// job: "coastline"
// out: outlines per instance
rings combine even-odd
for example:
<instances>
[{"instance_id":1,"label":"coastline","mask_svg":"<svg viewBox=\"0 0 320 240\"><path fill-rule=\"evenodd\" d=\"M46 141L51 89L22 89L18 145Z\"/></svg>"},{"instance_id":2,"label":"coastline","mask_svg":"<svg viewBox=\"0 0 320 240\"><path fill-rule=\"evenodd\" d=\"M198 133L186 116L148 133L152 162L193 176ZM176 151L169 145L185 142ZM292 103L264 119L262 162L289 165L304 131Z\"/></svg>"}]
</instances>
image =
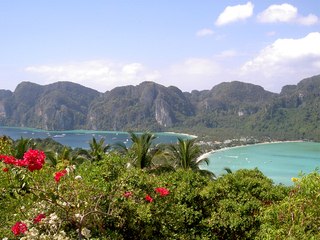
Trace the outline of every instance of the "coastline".
<instances>
[{"instance_id":1,"label":"coastline","mask_svg":"<svg viewBox=\"0 0 320 240\"><path fill-rule=\"evenodd\" d=\"M208 165L201 164L201 169L205 169L214 172L218 177L226 173L224 169L228 168L233 172L242 169L252 169L257 168L266 176L272 180L274 184L281 184L288 185L292 184L291 179L293 177L299 177L301 173L308 174L318 169L320 157L320 142L297 140L292 140L290 141L269 141L253 144L222 148L208 152L202 155L202 158L206 157L209 161Z\"/></svg>"},{"instance_id":2,"label":"coastline","mask_svg":"<svg viewBox=\"0 0 320 240\"><path fill-rule=\"evenodd\" d=\"M163 132L161 133L168 134L180 135L192 138L198 138L198 136L184 133L170 132Z\"/></svg>"},{"instance_id":3,"label":"coastline","mask_svg":"<svg viewBox=\"0 0 320 240\"><path fill-rule=\"evenodd\" d=\"M224 147L219 149L215 149L205 153L198 157L197 161L199 161L201 159L206 158L210 155L215 153L216 152L224 151L237 148L252 146L259 145L271 144L288 143L292 143L297 142L295 143L302 142L306 142L302 140L289 140L287 141L276 141L264 142L249 144L237 145L239 146Z\"/></svg>"},{"instance_id":4,"label":"coastline","mask_svg":"<svg viewBox=\"0 0 320 240\"><path fill-rule=\"evenodd\" d=\"M46 132L54 134L65 133L75 133L94 134L105 133L105 134L109 133L113 133L116 132L120 134L126 134L129 132L127 131L122 131L102 130L94 130L82 129L62 130L48 130L37 128L24 127L8 126L0 126L0 128L6 129L23 130L33 132L42 132L46 133ZM185 136L191 138L198 138L198 136L184 133L176 132L152 132L155 134L168 134Z\"/></svg>"}]
</instances>

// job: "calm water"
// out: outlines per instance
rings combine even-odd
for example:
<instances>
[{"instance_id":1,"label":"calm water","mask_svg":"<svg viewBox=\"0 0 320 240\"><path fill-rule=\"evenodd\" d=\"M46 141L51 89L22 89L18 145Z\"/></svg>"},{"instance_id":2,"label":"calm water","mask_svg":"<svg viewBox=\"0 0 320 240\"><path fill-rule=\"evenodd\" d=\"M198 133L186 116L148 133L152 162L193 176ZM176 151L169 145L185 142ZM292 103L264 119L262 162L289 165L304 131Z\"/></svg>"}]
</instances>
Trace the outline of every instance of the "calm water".
<instances>
[{"instance_id":1,"label":"calm water","mask_svg":"<svg viewBox=\"0 0 320 240\"><path fill-rule=\"evenodd\" d=\"M309 173L320 167L320 143L304 142L290 142L286 143L261 144L232 148L218 151L209 155L210 163L207 168L212 171L218 176L227 172L223 169L227 167L234 171L242 168L251 169L256 167L269 177L276 183L282 183L286 185L292 185L291 178L294 177L298 177L300 173Z\"/></svg>"},{"instance_id":2,"label":"calm water","mask_svg":"<svg viewBox=\"0 0 320 240\"><path fill-rule=\"evenodd\" d=\"M320 143L304 142L284 143L261 144L232 148L218 151L209 155L210 163L208 167L204 167L214 172L218 176L225 173L224 167L228 167L233 171L243 168L252 169L256 167L269 177L276 183L282 183L286 185L292 185L291 178L298 177L301 172L306 173L311 172L320 166ZM73 147L88 148L91 140L94 136L97 140L104 138L106 143L111 144L117 142L122 142L129 146L131 144L128 133L124 132L104 131L88 131L84 130L64 131L44 131L35 129L23 128L16 128L0 127L0 135L6 135L16 140L21 137L26 138L44 138L51 137L56 141L68 146ZM177 137L188 138L188 136L184 135L169 133L156 133L157 138L154 143L173 143L177 142Z\"/></svg>"},{"instance_id":3,"label":"calm water","mask_svg":"<svg viewBox=\"0 0 320 240\"><path fill-rule=\"evenodd\" d=\"M16 140L22 137L25 138L40 138L44 139L49 137L62 144L75 148L77 147L87 149L85 148L89 148L89 143L94 137L98 140L104 137L106 144L112 144L118 142L122 142L129 146L131 144L129 136L127 132L103 131L71 130L73 131L45 131L36 129L24 128L0 127L0 136L5 135L10 137L15 140ZM155 133L156 137L157 137L154 141L155 144L160 143L177 143L177 137L186 138L190 138L189 136L180 134L170 133Z\"/></svg>"}]
</instances>

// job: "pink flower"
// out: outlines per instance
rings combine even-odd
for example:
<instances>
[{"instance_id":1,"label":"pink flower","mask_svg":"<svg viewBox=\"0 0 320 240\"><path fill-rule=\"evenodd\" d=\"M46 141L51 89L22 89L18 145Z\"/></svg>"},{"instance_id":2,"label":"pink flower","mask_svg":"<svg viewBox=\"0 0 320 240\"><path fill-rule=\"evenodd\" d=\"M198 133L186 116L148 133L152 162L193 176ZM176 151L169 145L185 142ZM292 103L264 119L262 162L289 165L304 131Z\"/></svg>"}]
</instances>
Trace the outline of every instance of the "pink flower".
<instances>
[{"instance_id":1,"label":"pink flower","mask_svg":"<svg viewBox=\"0 0 320 240\"><path fill-rule=\"evenodd\" d=\"M128 198L132 196L134 194L132 192L128 191L126 192L122 195L126 198Z\"/></svg>"},{"instance_id":2,"label":"pink flower","mask_svg":"<svg viewBox=\"0 0 320 240\"><path fill-rule=\"evenodd\" d=\"M41 213L37 215L33 220L33 221L35 224L40 222L42 219L46 218L45 214Z\"/></svg>"},{"instance_id":3,"label":"pink flower","mask_svg":"<svg viewBox=\"0 0 320 240\"><path fill-rule=\"evenodd\" d=\"M24 234L28 229L27 230L27 226L26 224L19 221L20 222L16 222L14 226L13 225L11 229L14 235L17 236L21 234Z\"/></svg>"},{"instance_id":4,"label":"pink flower","mask_svg":"<svg viewBox=\"0 0 320 240\"><path fill-rule=\"evenodd\" d=\"M32 172L32 171L41 169L45 161L45 156L44 152L36 150L30 149L26 152L25 152L22 161L21 159L17 159L12 156L0 155L0 158L4 163L21 167L28 167L28 170Z\"/></svg>"},{"instance_id":5,"label":"pink flower","mask_svg":"<svg viewBox=\"0 0 320 240\"><path fill-rule=\"evenodd\" d=\"M170 193L168 189L159 187L160 188L156 188L155 191L161 195L159 196L165 196L169 194Z\"/></svg>"},{"instance_id":6,"label":"pink flower","mask_svg":"<svg viewBox=\"0 0 320 240\"><path fill-rule=\"evenodd\" d=\"M28 163L27 162L23 160L17 159L15 157L11 156L2 155L1 154L0 159L2 159L5 164L8 164L18 166L27 166Z\"/></svg>"},{"instance_id":7,"label":"pink flower","mask_svg":"<svg viewBox=\"0 0 320 240\"><path fill-rule=\"evenodd\" d=\"M30 149L24 154L23 159L23 161L27 162L27 164L29 171L40 170L45 162L45 160L46 156L45 156L44 152L36 150Z\"/></svg>"},{"instance_id":8,"label":"pink flower","mask_svg":"<svg viewBox=\"0 0 320 240\"><path fill-rule=\"evenodd\" d=\"M14 163L13 164L13 165L21 167L24 167L28 166L28 162L25 160L16 159Z\"/></svg>"},{"instance_id":9,"label":"pink flower","mask_svg":"<svg viewBox=\"0 0 320 240\"><path fill-rule=\"evenodd\" d=\"M15 163L17 160L12 156L0 155L0 160L1 158L3 162L7 164L11 164L15 165Z\"/></svg>"},{"instance_id":10,"label":"pink flower","mask_svg":"<svg viewBox=\"0 0 320 240\"><path fill-rule=\"evenodd\" d=\"M5 168L2 169L3 172L8 172L9 170L9 169L5 167Z\"/></svg>"},{"instance_id":11,"label":"pink flower","mask_svg":"<svg viewBox=\"0 0 320 240\"><path fill-rule=\"evenodd\" d=\"M149 195L147 194L145 197L145 199L146 201L151 203L153 200L153 198Z\"/></svg>"},{"instance_id":12,"label":"pink flower","mask_svg":"<svg viewBox=\"0 0 320 240\"><path fill-rule=\"evenodd\" d=\"M56 182L59 182L61 177L63 177L66 173L67 175L67 170L65 169L63 170L62 170L58 172L56 172L54 178Z\"/></svg>"}]
</instances>

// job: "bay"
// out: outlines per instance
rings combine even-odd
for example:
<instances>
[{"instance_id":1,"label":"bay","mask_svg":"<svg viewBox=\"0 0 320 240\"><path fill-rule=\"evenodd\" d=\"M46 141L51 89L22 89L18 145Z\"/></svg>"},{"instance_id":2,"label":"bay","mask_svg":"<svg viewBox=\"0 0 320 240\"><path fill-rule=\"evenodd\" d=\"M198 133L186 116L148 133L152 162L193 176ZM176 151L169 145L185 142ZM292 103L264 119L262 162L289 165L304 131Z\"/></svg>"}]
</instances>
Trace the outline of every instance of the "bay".
<instances>
[{"instance_id":1,"label":"bay","mask_svg":"<svg viewBox=\"0 0 320 240\"><path fill-rule=\"evenodd\" d=\"M257 168L270 178L277 184L291 185L293 184L291 180L292 177L299 177L301 173L307 174L315 170L320 167L320 143L310 142L282 142L280 143L274 143L250 145L219 150L208 155L209 161L209 165L205 167L207 169L213 172L218 176L226 174L225 167L229 168L233 171L240 169L252 169Z\"/></svg>"},{"instance_id":2,"label":"bay","mask_svg":"<svg viewBox=\"0 0 320 240\"><path fill-rule=\"evenodd\" d=\"M105 143L109 144L113 144L119 142L124 143L127 147L131 145L130 138L128 132L104 131L79 130L61 131L48 131L37 129L30 128L10 127L6 127L0 126L0 136L5 135L10 137L15 140L22 138L34 138L32 139L41 138L39 139L51 138L60 143L64 145L69 146L73 148L78 148L89 149L89 143L94 137L96 140L105 139ZM192 138L192 136L184 134L177 133L163 132L153 133L156 135L156 139L154 140L154 144L163 143L176 143L178 137L185 139L188 138Z\"/></svg>"},{"instance_id":3,"label":"bay","mask_svg":"<svg viewBox=\"0 0 320 240\"><path fill-rule=\"evenodd\" d=\"M259 144L243 146L219 150L207 155L209 159L209 165L203 167L213 172L218 176L226 174L225 167L229 168L233 171L244 168L249 169L257 168L270 178L277 184L292 185L291 178L298 177L302 173L309 173L320 167L320 143L308 142L284 142L280 143ZM90 140L94 137L98 140L104 137L106 144L113 144L117 142L123 142L128 148L131 144L128 132L104 131L76 130L66 131L48 131L30 128L8 127L4 127L0 126L0 136L5 135L10 137L15 140L22 138L51 138L60 143L75 148L81 148L88 149ZM176 143L178 136L184 139L194 137L192 136L178 133L160 132L155 134L157 137L154 142L155 144L162 143Z\"/></svg>"}]
</instances>

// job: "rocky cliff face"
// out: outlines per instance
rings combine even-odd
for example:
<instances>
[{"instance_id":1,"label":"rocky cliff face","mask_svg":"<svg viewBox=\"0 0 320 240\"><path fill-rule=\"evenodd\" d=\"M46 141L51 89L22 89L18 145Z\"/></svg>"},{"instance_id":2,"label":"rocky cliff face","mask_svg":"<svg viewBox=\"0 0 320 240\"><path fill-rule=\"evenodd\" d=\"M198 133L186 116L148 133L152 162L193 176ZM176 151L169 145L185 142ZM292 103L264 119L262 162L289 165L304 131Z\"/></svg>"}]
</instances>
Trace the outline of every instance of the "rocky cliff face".
<instances>
[{"instance_id":1,"label":"rocky cliff face","mask_svg":"<svg viewBox=\"0 0 320 240\"><path fill-rule=\"evenodd\" d=\"M252 84L235 81L234 82L222 83L213 87L210 91L206 91L198 93L198 97L197 106L198 111L206 112L210 112L214 111L219 112L226 112L234 114L242 115L247 114L252 114L258 111L261 106L262 106L273 98L277 96L277 94L269 92L265 90L260 86Z\"/></svg>"},{"instance_id":2,"label":"rocky cliff face","mask_svg":"<svg viewBox=\"0 0 320 240\"><path fill-rule=\"evenodd\" d=\"M303 136L319 130L320 122L320 75L303 80L298 84L283 87L282 92L277 94L266 91L261 87L253 84L238 82L221 83L210 90L185 92L173 86L167 87L151 82L144 82L136 86L126 86L114 88L110 91L103 93L69 82L60 82L43 86L28 82L20 83L14 92L0 90L0 125L32 127L53 130L81 129L112 130L164 131L169 128L176 127L185 129L194 127L215 129L219 128L234 129L228 131L236 131L240 129L245 131L268 132L275 130L276 133L282 131L295 132Z\"/></svg>"},{"instance_id":3,"label":"rocky cliff face","mask_svg":"<svg viewBox=\"0 0 320 240\"><path fill-rule=\"evenodd\" d=\"M60 130L73 129L76 127L81 127L86 124L86 120L88 108L92 100L100 95L97 91L81 86L82 85L66 82L60 82L44 86L42 86L28 82L21 82L12 94L8 94L8 96L2 105L2 109L5 109L3 123L7 125L29 127L51 130Z\"/></svg>"},{"instance_id":4,"label":"rocky cliff face","mask_svg":"<svg viewBox=\"0 0 320 240\"><path fill-rule=\"evenodd\" d=\"M119 87L107 92L102 96L94 101L90 108L88 118L88 124L89 128L98 129L110 129L114 130L129 129L137 129L160 130L165 127L169 127L182 122L183 118L193 114L193 107L189 101L179 89L171 87L167 88L161 85L151 82L144 82L137 86L133 86Z\"/></svg>"},{"instance_id":5,"label":"rocky cliff face","mask_svg":"<svg viewBox=\"0 0 320 240\"><path fill-rule=\"evenodd\" d=\"M157 122L160 126L166 127L170 127L173 126L174 121L174 117L172 112L170 111L170 107L167 102L166 102L162 99L158 99L155 103L155 118Z\"/></svg>"},{"instance_id":6,"label":"rocky cliff face","mask_svg":"<svg viewBox=\"0 0 320 240\"><path fill-rule=\"evenodd\" d=\"M0 90L0 124L3 124L7 117L7 112L9 111L6 106L10 104L6 102L10 99L11 95L12 97L12 92L7 90Z\"/></svg>"}]
</instances>

